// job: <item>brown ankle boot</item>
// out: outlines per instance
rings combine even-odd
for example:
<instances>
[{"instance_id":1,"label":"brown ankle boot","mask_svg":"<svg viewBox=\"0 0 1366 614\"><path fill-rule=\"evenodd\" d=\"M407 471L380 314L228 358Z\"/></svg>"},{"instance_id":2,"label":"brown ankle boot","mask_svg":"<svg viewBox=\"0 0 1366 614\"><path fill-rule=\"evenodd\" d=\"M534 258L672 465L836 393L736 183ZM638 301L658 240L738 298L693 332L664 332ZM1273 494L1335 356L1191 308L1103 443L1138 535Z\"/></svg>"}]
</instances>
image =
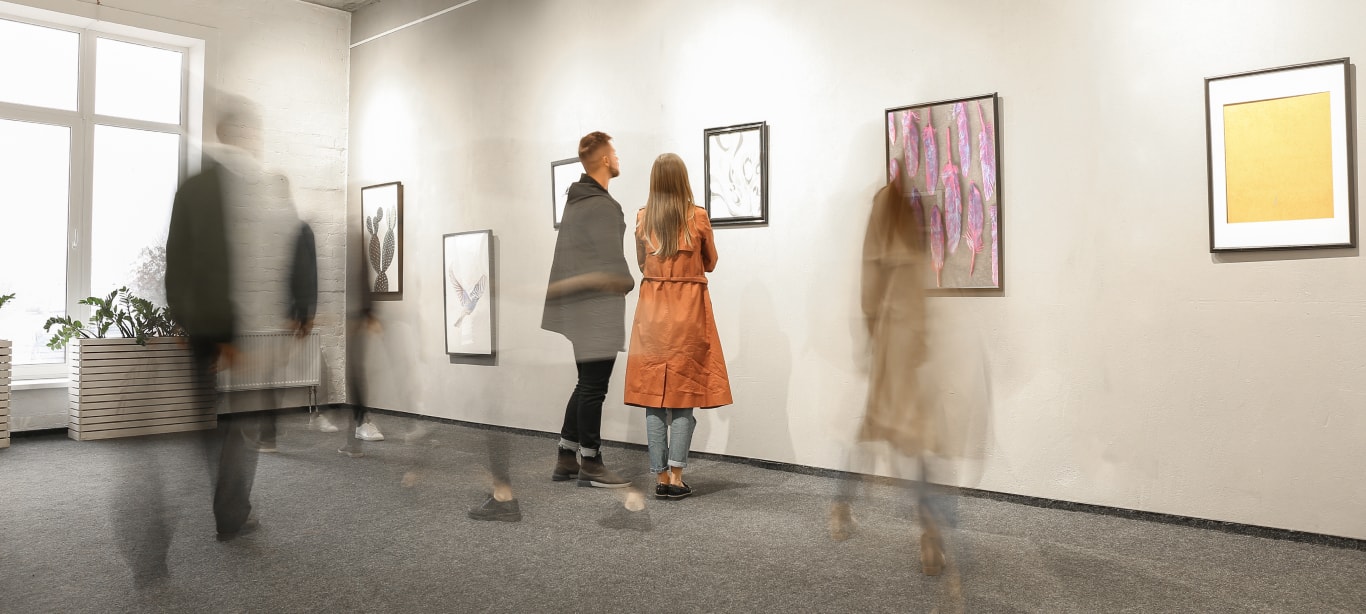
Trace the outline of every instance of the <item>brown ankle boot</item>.
<instances>
[{"instance_id":1,"label":"brown ankle boot","mask_svg":"<svg viewBox=\"0 0 1366 614\"><path fill-rule=\"evenodd\" d=\"M556 482L574 480L579 477L580 465L575 451L561 447L558 450L558 456L555 468L552 474L552 480Z\"/></svg>"}]
</instances>

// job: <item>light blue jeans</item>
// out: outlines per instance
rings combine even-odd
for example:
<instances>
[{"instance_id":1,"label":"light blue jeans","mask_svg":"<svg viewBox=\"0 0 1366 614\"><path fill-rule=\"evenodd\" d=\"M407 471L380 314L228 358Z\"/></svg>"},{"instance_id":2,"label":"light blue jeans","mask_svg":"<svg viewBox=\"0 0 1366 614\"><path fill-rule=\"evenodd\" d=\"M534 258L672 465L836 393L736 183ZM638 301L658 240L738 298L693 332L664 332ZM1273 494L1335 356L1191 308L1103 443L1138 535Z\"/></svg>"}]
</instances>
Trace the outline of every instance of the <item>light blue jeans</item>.
<instances>
[{"instance_id":1,"label":"light blue jeans","mask_svg":"<svg viewBox=\"0 0 1366 614\"><path fill-rule=\"evenodd\" d=\"M646 408L646 419L649 455L652 474L658 474L670 467L682 468L687 466L687 458L693 434L697 421L693 414L694 409L680 409ZM666 420L666 412L672 412L671 420ZM672 437L668 436L671 429Z\"/></svg>"}]
</instances>

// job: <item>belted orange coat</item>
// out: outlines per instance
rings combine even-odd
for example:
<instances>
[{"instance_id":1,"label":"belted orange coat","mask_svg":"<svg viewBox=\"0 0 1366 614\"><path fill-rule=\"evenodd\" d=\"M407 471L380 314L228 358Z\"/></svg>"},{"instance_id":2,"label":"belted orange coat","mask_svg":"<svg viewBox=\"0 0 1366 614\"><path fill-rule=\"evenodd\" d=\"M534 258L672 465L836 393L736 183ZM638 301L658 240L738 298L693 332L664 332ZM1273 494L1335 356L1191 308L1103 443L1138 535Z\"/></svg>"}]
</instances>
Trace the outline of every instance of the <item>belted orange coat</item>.
<instances>
[{"instance_id":1,"label":"belted orange coat","mask_svg":"<svg viewBox=\"0 0 1366 614\"><path fill-rule=\"evenodd\" d=\"M710 221L704 208L693 207L691 221L685 226L691 241L681 240L678 252L668 259L652 254L643 227L644 208L638 212L635 235L638 264L643 274L628 352L624 402L629 405L656 408L712 408L732 404L727 371L709 295L706 273L714 270L717 258Z\"/></svg>"}]
</instances>

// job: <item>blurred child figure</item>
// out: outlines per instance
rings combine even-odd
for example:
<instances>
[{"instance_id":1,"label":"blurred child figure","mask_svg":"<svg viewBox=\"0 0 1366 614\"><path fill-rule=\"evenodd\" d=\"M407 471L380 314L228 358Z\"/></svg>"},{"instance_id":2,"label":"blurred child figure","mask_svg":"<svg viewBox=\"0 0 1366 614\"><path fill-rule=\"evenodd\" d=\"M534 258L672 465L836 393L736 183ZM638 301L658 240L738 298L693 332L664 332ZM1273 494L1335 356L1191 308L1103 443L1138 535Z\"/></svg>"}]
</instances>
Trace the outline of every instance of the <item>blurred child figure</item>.
<instances>
[{"instance_id":1,"label":"blurred child figure","mask_svg":"<svg viewBox=\"0 0 1366 614\"><path fill-rule=\"evenodd\" d=\"M733 403L727 373L714 317L705 274L715 269L717 254L707 211L695 205L685 165L678 155L667 152L656 159L651 172L650 191L646 206L637 215L635 235L638 265L643 274L627 360L625 403L645 408L651 471L657 478L655 493L658 499L682 499L693 493L682 478L695 425L694 408L715 408Z\"/></svg>"}]
</instances>

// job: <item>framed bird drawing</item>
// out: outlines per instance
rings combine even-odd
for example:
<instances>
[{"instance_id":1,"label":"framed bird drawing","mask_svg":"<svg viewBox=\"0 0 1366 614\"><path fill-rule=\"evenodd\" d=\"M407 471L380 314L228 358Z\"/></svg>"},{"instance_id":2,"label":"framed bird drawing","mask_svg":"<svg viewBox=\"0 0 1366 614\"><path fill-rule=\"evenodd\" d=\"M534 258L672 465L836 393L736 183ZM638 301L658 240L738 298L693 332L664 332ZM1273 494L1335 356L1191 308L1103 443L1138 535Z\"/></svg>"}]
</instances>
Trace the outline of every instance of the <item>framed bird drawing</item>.
<instances>
[{"instance_id":1,"label":"framed bird drawing","mask_svg":"<svg viewBox=\"0 0 1366 614\"><path fill-rule=\"evenodd\" d=\"M492 356L495 352L496 315L493 288L493 238L491 229L448 234L443 236L443 275L446 353L452 355L477 356Z\"/></svg>"}]
</instances>

